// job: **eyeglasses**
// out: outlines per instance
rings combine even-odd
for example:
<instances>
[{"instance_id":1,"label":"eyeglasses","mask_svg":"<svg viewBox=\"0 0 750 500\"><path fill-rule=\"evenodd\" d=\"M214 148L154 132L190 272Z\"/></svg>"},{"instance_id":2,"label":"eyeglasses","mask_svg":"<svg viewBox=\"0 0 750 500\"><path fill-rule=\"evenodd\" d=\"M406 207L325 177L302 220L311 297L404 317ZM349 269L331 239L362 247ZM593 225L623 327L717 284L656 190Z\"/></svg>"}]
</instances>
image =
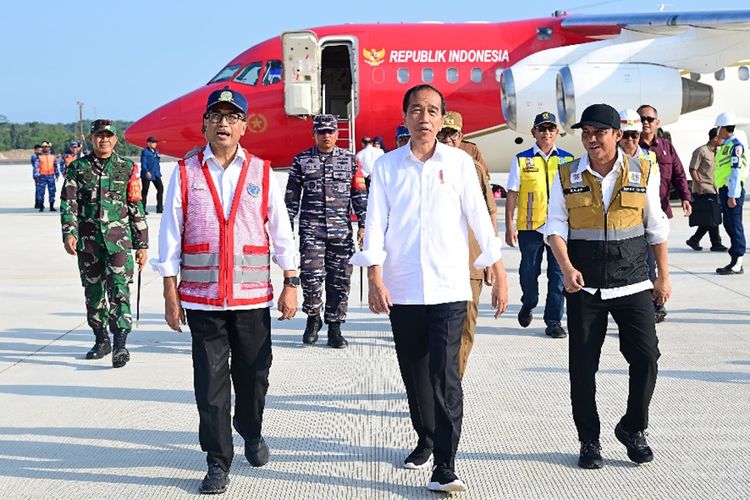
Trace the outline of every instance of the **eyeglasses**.
<instances>
[{"instance_id":1,"label":"eyeglasses","mask_svg":"<svg viewBox=\"0 0 750 500\"><path fill-rule=\"evenodd\" d=\"M447 138L453 139L453 138L457 137L460 133L460 132L454 129L445 129L440 131L437 135L437 139L441 141Z\"/></svg>"},{"instance_id":2,"label":"eyeglasses","mask_svg":"<svg viewBox=\"0 0 750 500\"><path fill-rule=\"evenodd\" d=\"M638 140L640 136L640 132L634 131L627 131L623 132L623 139L636 140Z\"/></svg>"},{"instance_id":3,"label":"eyeglasses","mask_svg":"<svg viewBox=\"0 0 750 500\"><path fill-rule=\"evenodd\" d=\"M640 116L641 121L644 122L649 123L653 123L657 118L653 116Z\"/></svg>"},{"instance_id":4,"label":"eyeglasses","mask_svg":"<svg viewBox=\"0 0 750 500\"><path fill-rule=\"evenodd\" d=\"M558 129L556 125L551 125L543 126L545 125L541 125L536 127L536 130L541 133L550 132L554 132Z\"/></svg>"},{"instance_id":5,"label":"eyeglasses","mask_svg":"<svg viewBox=\"0 0 750 500\"><path fill-rule=\"evenodd\" d=\"M239 121L244 119L244 115L240 113L223 113L216 111L205 113L204 118L208 119L211 123L218 124L225 118L229 125L232 125Z\"/></svg>"}]
</instances>

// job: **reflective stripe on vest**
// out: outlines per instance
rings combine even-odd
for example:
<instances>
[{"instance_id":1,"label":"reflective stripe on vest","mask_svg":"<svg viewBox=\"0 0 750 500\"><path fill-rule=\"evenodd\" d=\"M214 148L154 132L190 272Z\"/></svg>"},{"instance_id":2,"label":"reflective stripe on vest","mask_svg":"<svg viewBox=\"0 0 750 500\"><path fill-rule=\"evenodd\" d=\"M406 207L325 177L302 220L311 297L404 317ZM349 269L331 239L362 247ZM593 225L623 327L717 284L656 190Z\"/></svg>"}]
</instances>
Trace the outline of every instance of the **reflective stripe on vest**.
<instances>
[{"instance_id":1,"label":"reflective stripe on vest","mask_svg":"<svg viewBox=\"0 0 750 500\"><path fill-rule=\"evenodd\" d=\"M215 253L205 254L188 254L184 253L182 256L182 262L185 267L215 267L219 266L219 254ZM234 256L235 267L261 267L270 265L270 254L264 254L240 255L236 254Z\"/></svg>"},{"instance_id":2,"label":"reflective stripe on vest","mask_svg":"<svg viewBox=\"0 0 750 500\"><path fill-rule=\"evenodd\" d=\"M200 283L213 283L218 281L219 277L219 268L209 269L189 269L183 268L181 271L181 279L185 281ZM258 270L236 269L233 272L233 279L234 283L257 283L264 282L268 277L268 270Z\"/></svg>"},{"instance_id":3,"label":"reflective stripe on vest","mask_svg":"<svg viewBox=\"0 0 750 500\"><path fill-rule=\"evenodd\" d=\"M609 228L605 230L603 229L569 229L569 239L592 241L614 241L623 240L636 237L645 234L645 229L643 225L639 225L634 227L622 229L615 229Z\"/></svg>"}]
</instances>

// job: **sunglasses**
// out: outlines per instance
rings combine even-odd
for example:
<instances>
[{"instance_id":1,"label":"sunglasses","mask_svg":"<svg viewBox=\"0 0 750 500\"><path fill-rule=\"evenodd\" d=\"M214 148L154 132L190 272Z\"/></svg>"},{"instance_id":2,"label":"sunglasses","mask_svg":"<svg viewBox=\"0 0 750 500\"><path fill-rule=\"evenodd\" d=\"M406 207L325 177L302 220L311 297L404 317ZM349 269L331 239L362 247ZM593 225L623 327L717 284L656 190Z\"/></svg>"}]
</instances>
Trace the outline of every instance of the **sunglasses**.
<instances>
[{"instance_id":1,"label":"sunglasses","mask_svg":"<svg viewBox=\"0 0 750 500\"><path fill-rule=\"evenodd\" d=\"M647 123L653 123L657 118L653 116L640 116L641 121Z\"/></svg>"},{"instance_id":2,"label":"sunglasses","mask_svg":"<svg viewBox=\"0 0 750 500\"><path fill-rule=\"evenodd\" d=\"M627 132L623 132L623 139L638 140L640 136L640 132L634 131L625 131Z\"/></svg>"},{"instance_id":3,"label":"sunglasses","mask_svg":"<svg viewBox=\"0 0 750 500\"><path fill-rule=\"evenodd\" d=\"M536 126L536 130L542 133L547 132L553 132L557 130L557 126L553 125L548 125L546 126L542 125L537 127Z\"/></svg>"}]
</instances>

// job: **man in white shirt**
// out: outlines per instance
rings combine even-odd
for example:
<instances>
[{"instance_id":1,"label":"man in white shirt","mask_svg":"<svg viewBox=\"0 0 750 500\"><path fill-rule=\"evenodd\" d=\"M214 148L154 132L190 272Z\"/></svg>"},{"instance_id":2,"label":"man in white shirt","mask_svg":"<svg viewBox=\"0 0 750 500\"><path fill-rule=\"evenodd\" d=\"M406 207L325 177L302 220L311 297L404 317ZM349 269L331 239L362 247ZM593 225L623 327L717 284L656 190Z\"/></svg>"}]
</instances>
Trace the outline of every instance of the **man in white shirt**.
<instances>
[{"instance_id":1,"label":"man in white shirt","mask_svg":"<svg viewBox=\"0 0 750 500\"><path fill-rule=\"evenodd\" d=\"M364 148L357 153L356 157L360 164L365 178L369 178L371 176L374 164L377 159L385 153L380 147L375 145L374 141L367 137L363 137L362 142Z\"/></svg>"},{"instance_id":2,"label":"man in white shirt","mask_svg":"<svg viewBox=\"0 0 750 500\"><path fill-rule=\"evenodd\" d=\"M660 207L658 175L652 175L652 163L646 158L626 157L617 146L622 136L619 113L607 104L596 104L584 109L580 122L572 127L582 129L582 143L587 152L582 158L561 166L552 188L546 232L546 237L562 270L566 294L569 337L569 368L573 416L581 444L578 466L588 469L601 469L600 423L595 400L595 376L607 328L608 314L612 315L619 328L620 349L630 366L629 390L626 413L615 428L615 437L626 446L629 459L637 463L649 462L654 459L644 433L648 425L648 409L657 378L658 345L652 299L665 304L671 293L667 255L668 219ZM646 260L649 244L653 250L659 273L653 285L649 278Z\"/></svg>"},{"instance_id":3,"label":"man in white shirt","mask_svg":"<svg viewBox=\"0 0 750 500\"><path fill-rule=\"evenodd\" d=\"M353 264L368 268L369 290L368 302L372 312L389 314L400 368L406 389L412 423L418 437L417 447L404 461L405 468L418 469L427 467L434 450L434 469L427 489L438 491L464 491L467 487L455 474L455 456L460 436L463 411L463 395L458 370L458 354L467 304L472 297L466 263L469 255L467 222L473 231L482 252L474 263L476 268L492 267L495 277L490 298L497 318L507 307L507 276L501 260L501 242L496 238L471 159L464 151L436 142L445 114L445 100L438 90L428 85L419 85L406 92L403 102L404 123L411 133L411 143L381 156L373 172L364 248L351 259Z\"/></svg>"},{"instance_id":4,"label":"man in white shirt","mask_svg":"<svg viewBox=\"0 0 750 500\"><path fill-rule=\"evenodd\" d=\"M262 466L269 460L269 450L261 434L262 419L271 363L270 308L273 304L273 292L270 280L270 258L269 235L274 247L274 260L284 271L284 286L278 301L281 320L293 318L297 309L297 261L292 231L281 192L270 171L270 163L253 156L238 144L246 129L247 103L243 95L226 87L209 95L202 128L209 145L180 161L170 180L159 234L159 260L153 264L164 278L165 318L170 328L179 332L186 319L191 329L195 395L200 418L199 437L202 450L207 452L208 472L198 490L205 494L224 493L229 481L228 473L233 459L232 424L245 441L245 455L252 466ZM230 373L235 389L235 416L230 418L231 390Z\"/></svg>"}]
</instances>

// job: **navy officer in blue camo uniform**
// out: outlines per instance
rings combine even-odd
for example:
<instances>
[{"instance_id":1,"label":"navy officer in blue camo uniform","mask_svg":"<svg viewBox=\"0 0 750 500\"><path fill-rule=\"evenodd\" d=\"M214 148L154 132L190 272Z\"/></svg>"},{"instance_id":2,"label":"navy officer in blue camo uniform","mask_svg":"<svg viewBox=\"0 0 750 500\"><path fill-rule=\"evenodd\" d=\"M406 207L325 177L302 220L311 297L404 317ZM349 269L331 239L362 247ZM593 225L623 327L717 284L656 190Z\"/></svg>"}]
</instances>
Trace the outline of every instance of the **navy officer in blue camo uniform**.
<instances>
[{"instance_id":1,"label":"navy officer in blue camo uniform","mask_svg":"<svg viewBox=\"0 0 750 500\"><path fill-rule=\"evenodd\" d=\"M309 345L316 343L321 326L322 290L325 281L326 295L324 319L328 327L328 345L335 348L344 348L349 344L342 335L340 326L346 317L352 267L348 262L355 251L350 213L355 212L359 222L358 241L363 238L367 200L367 194L361 169L353 153L335 146L338 136L337 119L332 114L316 115L313 120L313 135L316 145L298 154L294 159L288 178L285 201L292 226L299 211L300 259L300 275L304 298L303 310L308 316L302 343Z\"/></svg>"}]
</instances>

